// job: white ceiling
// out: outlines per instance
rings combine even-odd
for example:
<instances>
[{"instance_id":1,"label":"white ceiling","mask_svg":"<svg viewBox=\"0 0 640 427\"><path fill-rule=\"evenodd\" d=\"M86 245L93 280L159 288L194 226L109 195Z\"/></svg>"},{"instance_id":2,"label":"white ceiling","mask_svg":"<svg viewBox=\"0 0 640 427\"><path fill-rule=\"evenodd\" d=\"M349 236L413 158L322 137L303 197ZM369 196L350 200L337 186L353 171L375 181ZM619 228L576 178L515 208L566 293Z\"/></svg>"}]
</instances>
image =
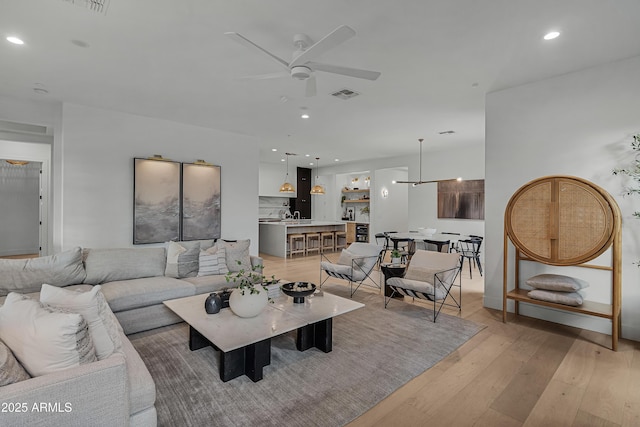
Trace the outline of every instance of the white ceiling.
<instances>
[{"instance_id":1,"label":"white ceiling","mask_svg":"<svg viewBox=\"0 0 640 427\"><path fill-rule=\"evenodd\" d=\"M106 15L93 12L64 0L0 0L0 95L32 99L71 102L259 136L262 162L278 162L285 151L321 157L320 166L326 166L337 157L344 162L418 153L418 138L425 138L425 150L484 143L484 98L486 93L640 54L640 0L271 0L111 0ZM307 33L315 42L343 23L355 29L358 35L320 57L317 61L382 72L380 79L373 81L317 72L317 97L304 98L304 83L288 78L265 80L243 80L238 77L281 71L276 63L227 38L223 33L234 30L287 60L293 52L292 38L295 33ZM361 92L360 96L345 102L328 94L345 88ZM12 33L25 39L23 47L10 44L3 39ZM542 35L555 28L563 34L554 41L543 42ZM292 157L291 164L305 165L309 159ZM299 119L301 108L307 108L311 119ZM33 87L48 89L49 95L36 95ZM438 135L445 130L455 130L455 135Z\"/></svg>"}]
</instances>

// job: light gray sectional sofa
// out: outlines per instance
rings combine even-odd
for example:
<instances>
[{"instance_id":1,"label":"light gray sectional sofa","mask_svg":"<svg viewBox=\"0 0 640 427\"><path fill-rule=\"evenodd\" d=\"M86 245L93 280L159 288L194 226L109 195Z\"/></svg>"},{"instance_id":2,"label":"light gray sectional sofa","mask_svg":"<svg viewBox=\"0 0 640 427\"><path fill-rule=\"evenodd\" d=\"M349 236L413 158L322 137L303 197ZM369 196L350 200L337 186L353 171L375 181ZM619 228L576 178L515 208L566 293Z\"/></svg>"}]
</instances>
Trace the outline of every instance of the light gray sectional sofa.
<instances>
[{"instance_id":1,"label":"light gray sectional sofa","mask_svg":"<svg viewBox=\"0 0 640 427\"><path fill-rule=\"evenodd\" d=\"M155 384L147 368L126 335L181 322L181 319L163 305L164 300L217 291L229 286L224 274L176 278L168 276L166 248L82 249L78 247L53 256L24 260L0 260L0 304L4 303L5 296L11 291L27 294L38 300L41 283L79 291L87 290L96 285L101 285L102 292L122 328L123 354L115 353L105 359L14 383L0 387L0 409L19 403L25 403L29 411L0 413L0 424L16 426L70 426L74 425L155 426L157 422L155 403ZM33 412L33 404L61 402L55 409L64 408L64 403L71 402L72 411ZM205 249L213 245L212 241L184 242L186 246L201 245ZM257 256L250 256L251 266L262 266L262 260Z\"/></svg>"}]
</instances>

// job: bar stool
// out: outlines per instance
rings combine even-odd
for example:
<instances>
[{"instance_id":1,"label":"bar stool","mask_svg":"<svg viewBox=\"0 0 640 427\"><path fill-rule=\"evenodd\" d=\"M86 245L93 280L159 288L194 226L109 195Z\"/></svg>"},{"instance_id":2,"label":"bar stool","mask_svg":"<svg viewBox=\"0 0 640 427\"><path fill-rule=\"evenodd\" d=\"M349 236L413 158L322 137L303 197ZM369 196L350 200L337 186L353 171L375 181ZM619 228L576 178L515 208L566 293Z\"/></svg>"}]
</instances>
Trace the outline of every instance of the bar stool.
<instances>
[{"instance_id":1,"label":"bar stool","mask_svg":"<svg viewBox=\"0 0 640 427\"><path fill-rule=\"evenodd\" d=\"M291 258L295 254L305 254L305 234L289 234L289 254Z\"/></svg>"},{"instance_id":2,"label":"bar stool","mask_svg":"<svg viewBox=\"0 0 640 427\"><path fill-rule=\"evenodd\" d=\"M310 252L315 252L320 253L320 234L318 233L306 233L306 253L308 256Z\"/></svg>"},{"instance_id":3,"label":"bar stool","mask_svg":"<svg viewBox=\"0 0 640 427\"><path fill-rule=\"evenodd\" d=\"M322 253L329 251L335 251L334 232L321 232L320 235L321 241L321 245L320 249Z\"/></svg>"},{"instance_id":4,"label":"bar stool","mask_svg":"<svg viewBox=\"0 0 640 427\"><path fill-rule=\"evenodd\" d=\"M336 231L335 233L334 231L335 246L335 250L343 249L347 247L346 236L347 233L344 231Z\"/></svg>"}]
</instances>

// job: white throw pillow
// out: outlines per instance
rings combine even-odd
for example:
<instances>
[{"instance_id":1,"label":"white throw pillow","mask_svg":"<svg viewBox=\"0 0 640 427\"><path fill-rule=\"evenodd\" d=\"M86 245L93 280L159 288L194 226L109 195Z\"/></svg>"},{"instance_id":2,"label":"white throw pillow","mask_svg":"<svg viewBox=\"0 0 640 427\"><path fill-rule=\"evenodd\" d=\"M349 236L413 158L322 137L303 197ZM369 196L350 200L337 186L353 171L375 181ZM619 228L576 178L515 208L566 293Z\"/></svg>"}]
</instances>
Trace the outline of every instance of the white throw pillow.
<instances>
[{"instance_id":1,"label":"white throw pillow","mask_svg":"<svg viewBox=\"0 0 640 427\"><path fill-rule=\"evenodd\" d=\"M350 268L354 264L358 266L362 266L364 262L363 255L357 255L346 249L343 249L337 262L337 264L350 266Z\"/></svg>"},{"instance_id":2,"label":"white throw pillow","mask_svg":"<svg viewBox=\"0 0 640 427\"><path fill-rule=\"evenodd\" d=\"M39 302L25 295L10 292L0 310L0 338L12 351L16 358L31 376L39 376L93 362L97 360L93 343L91 339L87 322L80 314L67 312L50 306L43 305Z\"/></svg>"},{"instance_id":3,"label":"white throw pillow","mask_svg":"<svg viewBox=\"0 0 640 427\"><path fill-rule=\"evenodd\" d=\"M90 333L95 347L98 360L104 359L116 352L123 353L118 321L109 306L101 291L101 285L96 285L88 292L78 292L43 284L40 295L40 302L75 313L81 314L88 323Z\"/></svg>"},{"instance_id":4,"label":"white throw pillow","mask_svg":"<svg viewBox=\"0 0 640 427\"><path fill-rule=\"evenodd\" d=\"M226 249L214 246L206 250L201 250L199 256L199 268L197 276L202 276L226 274L229 272L226 262Z\"/></svg>"}]
</instances>

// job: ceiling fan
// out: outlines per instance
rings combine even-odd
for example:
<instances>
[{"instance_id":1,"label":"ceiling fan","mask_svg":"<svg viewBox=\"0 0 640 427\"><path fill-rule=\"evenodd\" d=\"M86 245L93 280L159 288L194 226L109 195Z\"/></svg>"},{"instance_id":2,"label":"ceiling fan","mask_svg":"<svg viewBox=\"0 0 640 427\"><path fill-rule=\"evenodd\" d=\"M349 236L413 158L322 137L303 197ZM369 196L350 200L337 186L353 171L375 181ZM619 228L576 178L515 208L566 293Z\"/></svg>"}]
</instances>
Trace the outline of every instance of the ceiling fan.
<instances>
[{"instance_id":1,"label":"ceiling fan","mask_svg":"<svg viewBox=\"0 0 640 427\"><path fill-rule=\"evenodd\" d=\"M423 138L418 139L420 146L420 156L419 177L419 181L396 181L393 183L401 183L412 184L413 187L416 187L418 185L429 183L445 182L452 181L462 181L461 177L449 179L430 180L424 181L422 179L422 148Z\"/></svg>"},{"instance_id":2,"label":"ceiling fan","mask_svg":"<svg viewBox=\"0 0 640 427\"><path fill-rule=\"evenodd\" d=\"M296 34L293 38L293 43L296 49L293 53L291 61L286 61L277 56L236 32L226 32L225 35L249 48L266 55L288 71L288 73L271 74L247 77L251 79L264 79L280 77L289 75L295 79L306 81L306 96L316 96L316 84L314 72L319 71L349 76L362 79L375 80L382 74L379 72L314 62L317 57L341 44L356 35L355 30L343 24L314 44L306 34Z\"/></svg>"}]
</instances>

